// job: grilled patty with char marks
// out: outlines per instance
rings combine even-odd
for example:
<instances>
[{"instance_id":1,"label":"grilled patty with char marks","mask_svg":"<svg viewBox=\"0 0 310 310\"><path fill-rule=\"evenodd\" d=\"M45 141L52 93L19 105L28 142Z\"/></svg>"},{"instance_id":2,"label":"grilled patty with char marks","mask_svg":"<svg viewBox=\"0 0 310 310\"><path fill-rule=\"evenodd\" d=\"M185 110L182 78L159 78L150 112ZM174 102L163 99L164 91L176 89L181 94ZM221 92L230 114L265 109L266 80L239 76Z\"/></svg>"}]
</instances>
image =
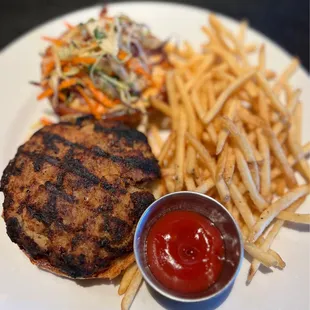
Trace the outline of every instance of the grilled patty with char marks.
<instances>
[{"instance_id":1,"label":"grilled patty with char marks","mask_svg":"<svg viewBox=\"0 0 310 310\"><path fill-rule=\"evenodd\" d=\"M10 161L3 174L1 182L1 189L4 193L3 214L7 227L7 232L12 241L18 244L34 263L44 260L50 267L51 272L57 270L62 274L75 278L86 278L95 277L110 267L114 260L131 252L133 248L133 237L136 225L143 212L154 200L153 195L143 187L147 183L160 177L160 169L144 134L119 123L83 118L71 123L65 122L47 126L36 132L25 144L20 147L14 159Z\"/></svg>"}]
</instances>

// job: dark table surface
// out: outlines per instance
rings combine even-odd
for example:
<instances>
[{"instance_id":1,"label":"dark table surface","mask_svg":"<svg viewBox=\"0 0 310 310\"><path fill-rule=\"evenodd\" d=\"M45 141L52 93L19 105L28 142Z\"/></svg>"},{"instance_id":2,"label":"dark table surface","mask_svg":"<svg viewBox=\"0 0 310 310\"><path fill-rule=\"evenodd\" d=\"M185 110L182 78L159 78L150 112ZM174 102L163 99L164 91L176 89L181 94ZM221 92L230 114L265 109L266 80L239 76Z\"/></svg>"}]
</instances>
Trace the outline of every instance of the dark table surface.
<instances>
[{"instance_id":1,"label":"dark table surface","mask_svg":"<svg viewBox=\"0 0 310 310\"><path fill-rule=\"evenodd\" d=\"M262 32L283 47L291 54L299 57L304 67L309 70L309 0L283 0L279 1L275 0L190 0L188 1L176 1L203 7L215 11L239 20L244 18L248 19L252 27ZM53 18L71 11L96 4L109 2L112 3L116 1L71 0L1 0L0 9L0 50L16 38L32 28Z\"/></svg>"}]
</instances>

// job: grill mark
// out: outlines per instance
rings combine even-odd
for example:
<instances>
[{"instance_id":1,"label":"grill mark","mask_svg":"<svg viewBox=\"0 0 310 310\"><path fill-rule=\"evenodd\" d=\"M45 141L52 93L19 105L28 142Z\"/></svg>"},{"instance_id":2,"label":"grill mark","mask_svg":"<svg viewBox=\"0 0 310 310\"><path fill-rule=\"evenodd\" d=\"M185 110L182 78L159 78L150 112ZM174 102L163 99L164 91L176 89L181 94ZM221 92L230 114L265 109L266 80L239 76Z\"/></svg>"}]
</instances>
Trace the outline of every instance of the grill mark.
<instances>
[{"instance_id":1,"label":"grill mark","mask_svg":"<svg viewBox=\"0 0 310 310\"><path fill-rule=\"evenodd\" d=\"M40 221L41 221L46 224L51 225L53 222L57 221L58 215L57 207L56 206L57 198L56 194L52 192L52 193L49 194L49 197L47 202L43 207L40 215L37 219Z\"/></svg>"},{"instance_id":2,"label":"grill mark","mask_svg":"<svg viewBox=\"0 0 310 310\"><path fill-rule=\"evenodd\" d=\"M128 128L122 124L118 124L118 127L112 126L114 127L109 128L101 126L98 122L96 122L94 128L95 132L103 132L107 134L115 134L119 139L124 138L128 145L132 146L134 142L140 142L147 143L147 139L145 135L139 131Z\"/></svg>"},{"instance_id":3,"label":"grill mark","mask_svg":"<svg viewBox=\"0 0 310 310\"><path fill-rule=\"evenodd\" d=\"M44 162L46 162L54 166L59 167L60 167L61 163L61 162L58 158L44 154L39 153L35 152L32 152L21 150L20 153L30 158L33 162L33 166L35 171L38 172L40 171Z\"/></svg>"},{"instance_id":4,"label":"grill mark","mask_svg":"<svg viewBox=\"0 0 310 310\"><path fill-rule=\"evenodd\" d=\"M92 155L112 160L113 162L122 164L128 167L128 168L139 169L148 174L153 174L157 177L160 177L160 171L157 165L157 161L155 158L151 159L145 158L141 156L139 157L128 157L124 158L116 155L113 155L103 150L97 146L95 146L91 149L86 147L83 145L78 143L72 142L56 134L52 134L47 132L43 132L39 132L43 137L43 142L45 147L53 149L53 150L58 147L54 144L57 141L69 147L81 149L92 154Z\"/></svg>"},{"instance_id":5,"label":"grill mark","mask_svg":"<svg viewBox=\"0 0 310 310\"><path fill-rule=\"evenodd\" d=\"M131 193L130 198L133 203L134 207L130 212L130 216L133 218L139 219L142 215L145 210L153 203L155 199L152 193L151 193L147 191L136 191L138 192Z\"/></svg>"},{"instance_id":6,"label":"grill mark","mask_svg":"<svg viewBox=\"0 0 310 310\"><path fill-rule=\"evenodd\" d=\"M26 208L32 218L33 218L40 222L46 223L45 217L43 215L42 217L42 212L41 210L37 210L35 206L36 205L27 205Z\"/></svg>"},{"instance_id":7,"label":"grill mark","mask_svg":"<svg viewBox=\"0 0 310 310\"><path fill-rule=\"evenodd\" d=\"M124 246L120 248L114 247L111 245L111 241L108 238L104 237L100 239L98 239L97 243L99 247L114 255L118 256L123 255L131 251L131 247L129 244L127 247L124 247Z\"/></svg>"},{"instance_id":8,"label":"grill mark","mask_svg":"<svg viewBox=\"0 0 310 310\"><path fill-rule=\"evenodd\" d=\"M111 159L114 162L120 163L124 165L129 168L138 169L139 169L148 174L152 173L156 175L157 177L160 173L158 168L157 170L157 160L155 159L151 159L145 158L141 159L141 157L125 157L125 158L118 156L109 154L97 146L92 147L92 153L100 157L107 158Z\"/></svg>"},{"instance_id":9,"label":"grill mark","mask_svg":"<svg viewBox=\"0 0 310 310\"><path fill-rule=\"evenodd\" d=\"M45 187L48 192L54 194L52 195L58 196L62 198L66 201L70 203L75 203L76 201L75 197L69 195L55 186L54 184L48 181L48 182L45 183Z\"/></svg>"},{"instance_id":10,"label":"grill mark","mask_svg":"<svg viewBox=\"0 0 310 310\"><path fill-rule=\"evenodd\" d=\"M85 167L82 164L79 160L72 158L65 158L63 162L57 158L48 155L35 152L21 151L21 153L27 156L33 160L33 165L36 172L40 171L44 162L47 162L52 165L65 170L66 171L78 176L86 180L94 185L100 184L106 190L113 192L117 190L113 185L109 183L103 178L99 178L93 174Z\"/></svg>"}]
</instances>

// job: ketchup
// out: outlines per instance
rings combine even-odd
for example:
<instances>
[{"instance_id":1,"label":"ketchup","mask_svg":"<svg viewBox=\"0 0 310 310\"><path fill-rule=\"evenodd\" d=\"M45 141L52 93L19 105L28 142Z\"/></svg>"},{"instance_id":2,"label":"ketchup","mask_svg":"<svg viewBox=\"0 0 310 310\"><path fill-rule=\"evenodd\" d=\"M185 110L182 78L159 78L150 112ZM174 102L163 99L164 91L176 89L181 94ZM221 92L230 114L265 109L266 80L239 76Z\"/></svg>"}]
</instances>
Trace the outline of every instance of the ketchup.
<instances>
[{"instance_id":1,"label":"ketchup","mask_svg":"<svg viewBox=\"0 0 310 310\"><path fill-rule=\"evenodd\" d=\"M187 211L171 211L162 216L151 228L147 237L147 244L146 248L148 265L155 278L167 288L180 293L195 293L207 290L210 286L216 282L222 270L225 257L225 252L223 239L220 232L213 223L207 218L195 212Z\"/></svg>"}]
</instances>

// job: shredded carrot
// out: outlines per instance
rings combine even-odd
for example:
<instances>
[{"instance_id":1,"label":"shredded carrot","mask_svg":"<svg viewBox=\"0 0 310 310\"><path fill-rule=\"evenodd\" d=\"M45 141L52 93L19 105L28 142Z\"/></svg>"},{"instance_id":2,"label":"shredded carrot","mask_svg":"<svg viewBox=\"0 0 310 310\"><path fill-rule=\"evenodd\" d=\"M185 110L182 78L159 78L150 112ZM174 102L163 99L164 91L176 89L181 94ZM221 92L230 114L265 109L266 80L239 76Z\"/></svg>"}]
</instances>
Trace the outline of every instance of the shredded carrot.
<instances>
[{"instance_id":1,"label":"shredded carrot","mask_svg":"<svg viewBox=\"0 0 310 310\"><path fill-rule=\"evenodd\" d=\"M97 89L93 83L90 78L86 77L85 76L84 81L85 83L92 93L96 100L97 100L105 106L109 108L113 107L115 104L114 102L107 97L104 93Z\"/></svg>"},{"instance_id":2,"label":"shredded carrot","mask_svg":"<svg viewBox=\"0 0 310 310\"><path fill-rule=\"evenodd\" d=\"M118 58L121 60L124 60L128 55L125 51L121 50L120 50L118 54Z\"/></svg>"},{"instance_id":3,"label":"shredded carrot","mask_svg":"<svg viewBox=\"0 0 310 310\"><path fill-rule=\"evenodd\" d=\"M53 122L49 119L46 117L41 117L40 119L40 123L45 126L47 126L53 124Z\"/></svg>"},{"instance_id":4,"label":"shredded carrot","mask_svg":"<svg viewBox=\"0 0 310 310\"><path fill-rule=\"evenodd\" d=\"M71 68L71 66L69 65L65 65L62 69L63 72L68 72Z\"/></svg>"},{"instance_id":5,"label":"shredded carrot","mask_svg":"<svg viewBox=\"0 0 310 310\"><path fill-rule=\"evenodd\" d=\"M43 87L47 86L48 82L48 80L44 79L46 80L42 80L40 84L41 84L42 88Z\"/></svg>"},{"instance_id":6,"label":"shredded carrot","mask_svg":"<svg viewBox=\"0 0 310 310\"><path fill-rule=\"evenodd\" d=\"M49 88L45 90L44 91L36 97L38 98L36 99L40 100L45 98L48 97L52 96L54 92L51 88Z\"/></svg>"},{"instance_id":7,"label":"shredded carrot","mask_svg":"<svg viewBox=\"0 0 310 310\"><path fill-rule=\"evenodd\" d=\"M66 102L66 97L63 93L59 92L58 95L59 99L64 102L65 100Z\"/></svg>"},{"instance_id":8,"label":"shredded carrot","mask_svg":"<svg viewBox=\"0 0 310 310\"><path fill-rule=\"evenodd\" d=\"M65 44L66 42L60 39L53 38L45 36L42 37L43 40L48 41L58 46L61 46Z\"/></svg>"},{"instance_id":9,"label":"shredded carrot","mask_svg":"<svg viewBox=\"0 0 310 310\"><path fill-rule=\"evenodd\" d=\"M137 74L142 75L146 78L150 80L151 78L150 74L145 71L142 66L138 63L137 59L131 58L126 64L127 67L137 73Z\"/></svg>"},{"instance_id":10,"label":"shredded carrot","mask_svg":"<svg viewBox=\"0 0 310 310\"><path fill-rule=\"evenodd\" d=\"M138 74L141 75L145 76L148 80L149 79L151 78L150 74L147 73L143 68L137 61L135 58L131 58L126 62L126 66L131 69ZM124 60L128 55L125 51L121 50L120 50L118 54L118 58L121 60Z\"/></svg>"},{"instance_id":11,"label":"shredded carrot","mask_svg":"<svg viewBox=\"0 0 310 310\"><path fill-rule=\"evenodd\" d=\"M96 58L92 57L75 57L68 61L71 62L73 64L94 64L96 62Z\"/></svg>"},{"instance_id":12,"label":"shredded carrot","mask_svg":"<svg viewBox=\"0 0 310 310\"><path fill-rule=\"evenodd\" d=\"M78 79L74 78L70 78L70 79L65 80L61 82L58 88L58 90L60 90L68 88L78 83Z\"/></svg>"},{"instance_id":13,"label":"shredded carrot","mask_svg":"<svg viewBox=\"0 0 310 310\"><path fill-rule=\"evenodd\" d=\"M75 28L73 25L65 21L64 24L69 30L73 30L71 29Z\"/></svg>"},{"instance_id":14,"label":"shredded carrot","mask_svg":"<svg viewBox=\"0 0 310 310\"><path fill-rule=\"evenodd\" d=\"M46 77L51 73L55 66L55 62L53 61L51 61L43 65L43 77Z\"/></svg>"},{"instance_id":15,"label":"shredded carrot","mask_svg":"<svg viewBox=\"0 0 310 310\"><path fill-rule=\"evenodd\" d=\"M98 112L98 103L94 100L92 98L88 97L84 90L83 90L81 86L77 86L76 88L88 105L91 112L95 117L99 119L100 118L100 114Z\"/></svg>"},{"instance_id":16,"label":"shredded carrot","mask_svg":"<svg viewBox=\"0 0 310 310\"><path fill-rule=\"evenodd\" d=\"M136 67L138 68L134 68L134 71L138 74L145 76L145 78L149 79L151 78L150 74L145 71L142 67Z\"/></svg>"},{"instance_id":17,"label":"shredded carrot","mask_svg":"<svg viewBox=\"0 0 310 310\"><path fill-rule=\"evenodd\" d=\"M70 78L72 79L68 79L61 82L58 88L59 91L70 87L77 84L78 83L78 79L74 78ZM45 98L48 97L52 96L54 92L54 90L50 88L45 89L40 95L38 95L37 99L40 100Z\"/></svg>"}]
</instances>

